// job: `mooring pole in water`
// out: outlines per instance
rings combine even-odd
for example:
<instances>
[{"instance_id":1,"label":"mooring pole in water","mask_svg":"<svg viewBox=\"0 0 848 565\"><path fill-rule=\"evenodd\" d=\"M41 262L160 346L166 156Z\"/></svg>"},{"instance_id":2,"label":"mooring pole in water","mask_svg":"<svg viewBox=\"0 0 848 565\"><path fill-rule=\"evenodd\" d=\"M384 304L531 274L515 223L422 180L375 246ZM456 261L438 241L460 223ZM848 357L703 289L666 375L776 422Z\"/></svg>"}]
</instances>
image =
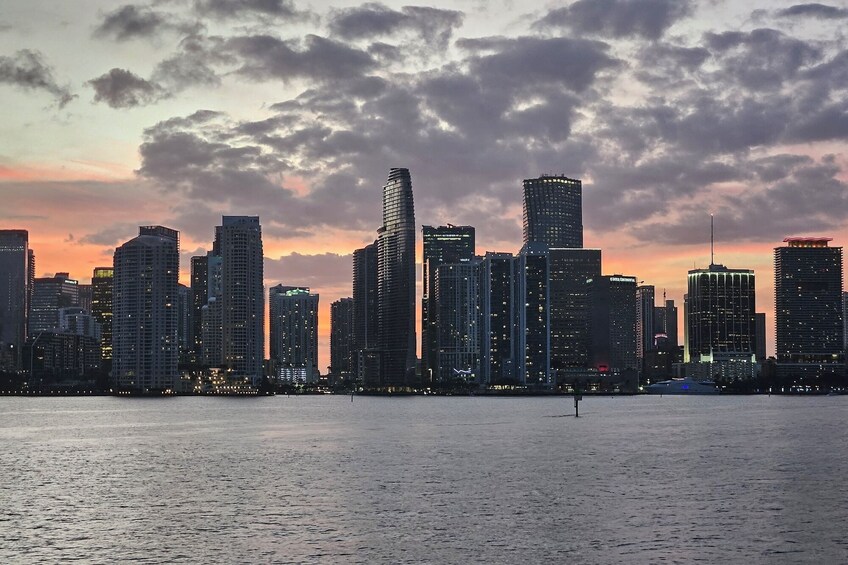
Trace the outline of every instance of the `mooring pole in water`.
<instances>
[{"instance_id":1,"label":"mooring pole in water","mask_svg":"<svg viewBox=\"0 0 848 565\"><path fill-rule=\"evenodd\" d=\"M574 399L575 417L579 417L579 402L582 401L582 395L577 388L576 390L575 388L574 395Z\"/></svg>"}]
</instances>

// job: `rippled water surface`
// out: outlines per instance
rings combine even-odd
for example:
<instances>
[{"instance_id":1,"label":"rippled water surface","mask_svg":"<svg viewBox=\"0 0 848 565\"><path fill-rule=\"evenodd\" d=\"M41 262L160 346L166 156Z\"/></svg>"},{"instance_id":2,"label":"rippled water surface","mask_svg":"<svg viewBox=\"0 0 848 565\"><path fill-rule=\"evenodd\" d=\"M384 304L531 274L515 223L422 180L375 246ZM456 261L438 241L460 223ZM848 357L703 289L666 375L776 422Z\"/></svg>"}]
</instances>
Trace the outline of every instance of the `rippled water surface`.
<instances>
[{"instance_id":1,"label":"rippled water surface","mask_svg":"<svg viewBox=\"0 0 848 565\"><path fill-rule=\"evenodd\" d=\"M242 399L184 397L168 399L70 398L0 398L0 563L68 562L223 563L255 562L362 563L689 563L848 563L848 397L671 397L585 398L577 420L569 398L389 398L328 396Z\"/></svg>"}]
</instances>

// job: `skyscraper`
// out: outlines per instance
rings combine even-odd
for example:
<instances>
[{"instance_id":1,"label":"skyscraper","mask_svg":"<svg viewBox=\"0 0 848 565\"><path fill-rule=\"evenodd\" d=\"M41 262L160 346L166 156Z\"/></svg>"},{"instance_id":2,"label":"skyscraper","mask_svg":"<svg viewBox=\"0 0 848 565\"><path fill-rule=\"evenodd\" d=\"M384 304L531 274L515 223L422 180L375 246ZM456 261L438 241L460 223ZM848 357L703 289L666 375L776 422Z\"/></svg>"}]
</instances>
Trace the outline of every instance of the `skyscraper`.
<instances>
[{"instance_id":1,"label":"skyscraper","mask_svg":"<svg viewBox=\"0 0 848 565\"><path fill-rule=\"evenodd\" d=\"M207 304L209 296L207 287L208 283L207 277L208 265L207 256L202 255L191 257L191 274L192 306L193 311L192 316L192 346L195 354L199 359L202 349L202 309Z\"/></svg>"},{"instance_id":2,"label":"skyscraper","mask_svg":"<svg viewBox=\"0 0 848 565\"><path fill-rule=\"evenodd\" d=\"M30 251L28 247L28 232L24 230L0 230L0 370L13 370L20 367L20 358L27 331L27 318L30 298L31 268Z\"/></svg>"},{"instance_id":3,"label":"skyscraper","mask_svg":"<svg viewBox=\"0 0 848 565\"><path fill-rule=\"evenodd\" d=\"M647 352L654 349L655 323L655 287L652 285L643 285L636 288L636 325L637 347L636 354L641 368Z\"/></svg>"},{"instance_id":4,"label":"skyscraper","mask_svg":"<svg viewBox=\"0 0 848 565\"><path fill-rule=\"evenodd\" d=\"M514 361L516 355L514 350L515 332L514 317L516 292L514 258L512 254L487 252L480 266L481 322L481 368L482 382L490 384L514 384L516 380Z\"/></svg>"},{"instance_id":5,"label":"skyscraper","mask_svg":"<svg viewBox=\"0 0 848 565\"><path fill-rule=\"evenodd\" d=\"M755 353L755 278L753 270L729 269L722 265L712 264L706 269L689 270L686 303L687 349L689 362L699 362L717 354L741 354L750 357Z\"/></svg>"},{"instance_id":6,"label":"skyscraper","mask_svg":"<svg viewBox=\"0 0 848 565\"><path fill-rule=\"evenodd\" d=\"M193 357L194 343L193 304L192 289L184 284L178 284L178 339L181 363L189 363Z\"/></svg>"},{"instance_id":7,"label":"skyscraper","mask_svg":"<svg viewBox=\"0 0 848 565\"><path fill-rule=\"evenodd\" d=\"M316 383L320 376L318 366L318 313L319 295L310 293L308 288L278 285L271 288L269 292L270 324L270 357L277 370L276 377L285 382Z\"/></svg>"},{"instance_id":8,"label":"skyscraper","mask_svg":"<svg viewBox=\"0 0 848 565\"><path fill-rule=\"evenodd\" d=\"M481 383L480 366L480 265L478 261L462 263L449 263L438 266L433 290L435 299L432 303L436 305L436 322L434 328L437 333L438 363L437 369L434 373L434 381L444 383L456 379Z\"/></svg>"},{"instance_id":9,"label":"skyscraper","mask_svg":"<svg viewBox=\"0 0 848 565\"><path fill-rule=\"evenodd\" d=\"M29 327L31 335L58 328L58 312L60 308L72 306L79 306L79 294L78 281L71 279L68 273L58 273L52 277L42 277L34 279Z\"/></svg>"},{"instance_id":10,"label":"skyscraper","mask_svg":"<svg viewBox=\"0 0 848 565\"><path fill-rule=\"evenodd\" d=\"M223 364L234 376L249 377L255 382L263 376L264 345L263 249L259 216L223 216L222 226L216 228L216 238L220 243L220 253L222 265L222 348Z\"/></svg>"},{"instance_id":11,"label":"skyscraper","mask_svg":"<svg viewBox=\"0 0 848 565\"><path fill-rule=\"evenodd\" d=\"M101 333L101 356L107 371L110 367L113 354L112 338L113 334L112 326L113 314L113 293L114 271L113 267L97 267L93 269L92 282L92 315L100 325Z\"/></svg>"},{"instance_id":12,"label":"skyscraper","mask_svg":"<svg viewBox=\"0 0 848 565\"><path fill-rule=\"evenodd\" d=\"M842 247L829 247L830 238L807 238L794 237L783 240L788 245L775 248L775 294L777 375L785 386L808 387L814 389L845 385L842 304Z\"/></svg>"},{"instance_id":13,"label":"skyscraper","mask_svg":"<svg viewBox=\"0 0 848 565\"><path fill-rule=\"evenodd\" d=\"M422 377L426 383L430 379L430 375L438 372L438 354L436 312L438 306L435 300L435 282L437 270L442 264L471 262L474 258L475 248L475 229L470 226L456 226L449 224L445 226L423 226L423 271L422 284L423 288L422 303Z\"/></svg>"},{"instance_id":14,"label":"skyscraper","mask_svg":"<svg viewBox=\"0 0 848 565\"><path fill-rule=\"evenodd\" d=\"M378 229L377 284L379 379L379 387L407 387L414 384L416 360L415 309L415 221L411 177L407 168L392 168L387 181L383 188L382 205L382 226Z\"/></svg>"},{"instance_id":15,"label":"skyscraper","mask_svg":"<svg viewBox=\"0 0 848 565\"><path fill-rule=\"evenodd\" d=\"M330 356L331 360L330 371L338 379L350 379L355 375L354 328L354 298L341 298L331 304L331 327Z\"/></svg>"},{"instance_id":16,"label":"skyscraper","mask_svg":"<svg viewBox=\"0 0 848 565\"><path fill-rule=\"evenodd\" d=\"M636 323L637 313L636 304L637 278L619 275L595 277L589 284L589 299L591 315L591 325L590 365L602 371L621 371L629 369L636 371L637 367L636 346Z\"/></svg>"},{"instance_id":17,"label":"skyscraper","mask_svg":"<svg viewBox=\"0 0 848 565\"><path fill-rule=\"evenodd\" d=\"M523 246L515 261L516 299L515 319L516 327L516 371L520 382L530 385L548 387L555 381L551 374L551 278L548 246L541 243L528 243Z\"/></svg>"},{"instance_id":18,"label":"skyscraper","mask_svg":"<svg viewBox=\"0 0 848 565\"><path fill-rule=\"evenodd\" d=\"M90 313L91 311L93 297L92 296L92 284L78 284L78 306Z\"/></svg>"},{"instance_id":19,"label":"skyscraper","mask_svg":"<svg viewBox=\"0 0 848 565\"><path fill-rule=\"evenodd\" d=\"M373 353L377 346L378 311L377 306L377 241L363 248L355 250L353 254L353 288L354 358L356 377L361 382L372 381L376 386L379 376L379 368Z\"/></svg>"},{"instance_id":20,"label":"skyscraper","mask_svg":"<svg viewBox=\"0 0 848 565\"><path fill-rule=\"evenodd\" d=\"M173 389L176 385L178 374L177 312L179 260L179 232L162 226L139 227L139 235L116 249L114 256L113 319L113 379L117 387L145 393Z\"/></svg>"},{"instance_id":21,"label":"skyscraper","mask_svg":"<svg viewBox=\"0 0 848 565\"><path fill-rule=\"evenodd\" d=\"M593 249L551 248L549 252L550 268L550 312L551 368L560 373L583 369L589 367L590 314L588 300L588 280L601 277L601 249Z\"/></svg>"},{"instance_id":22,"label":"skyscraper","mask_svg":"<svg viewBox=\"0 0 848 565\"><path fill-rule=\"evenodd\" d=\"M582 201L582 181L559 175L543 175L537 178L523 180L524 196L523 215L524 243L535 242L542 243L552 248L583 248Z\"/></svg>"}]
</instances>

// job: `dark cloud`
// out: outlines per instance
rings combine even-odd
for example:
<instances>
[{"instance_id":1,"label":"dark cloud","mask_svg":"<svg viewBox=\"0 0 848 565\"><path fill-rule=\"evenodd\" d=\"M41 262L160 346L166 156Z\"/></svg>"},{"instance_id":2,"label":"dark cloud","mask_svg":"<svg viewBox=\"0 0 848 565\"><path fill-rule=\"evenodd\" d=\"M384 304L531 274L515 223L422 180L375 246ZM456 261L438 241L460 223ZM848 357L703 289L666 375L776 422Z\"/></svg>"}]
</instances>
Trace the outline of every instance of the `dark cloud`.
<instances>
[{"instance_id":1,"label":"dark cloud","mask_svg":"<svg viewBox=\"0 0 848 565\"><path fill-rule=\"evenodd\" d=\"M788 8L780 10L776 13L780 17L810 17L822 19L841 19L848 18L848 9L836 7L819 3L807 3L794 5Z\"/></svg>"},{"instance_id":2,"label":"dark cloud","mask_svg":"<svg viewBox=\"0 0 848 565\"><path fill-rule=\"evenodd\" d=\"M312 288L330 288L334 287L349 288L352 275L352 254L342 255L334 253L328 253L311 255L294 252L289 255L282 256L277 259L265 258L264 272L266 278L274 284L280 283L284 285L299 286L304 286Z\"/></svg>"},{"instance_id":3,"label":"dark cloud","mask_svg":"<svg viewBox=\"0 0 848 565\"><path fill-rule=\"evenodd\" d=\"M0 84L7 84L28 90L40 90L45 91L53 95L59 108L63 108L76 97L67 86L61 86L54 77L52 67L47 64L42 54L36 51L25 49L17 51L13 56L0 56Z\"/></svg>"},{"instance_id":4,"label":"dark cloud","mask_svg":"<svg viewBox=\"0 0 848 565\"><path fill-rule=\"evenodd\" d=\"M615 38L638 37L655 40L660 38L669 27L692 12L692 4L687 0L578 0L568 6L552 10L533 24L536 29L551 29L564 28L576 33L586 33Z\"/></svg>"},{"instance_id":5,"label":"dark cloud","mask_svg":"<svg viewBox=\"0 0 848 565\"><path fill-rule=\"evenodd\" d=\"M426 42L444 48L450 41L454 30L462 25L464 16L462 12L421 6L404 6L399 12L380 3L367 3L360 6L336 11L331 17L329 24L332 34L346 40L372 39L406 32L410 32Z\"/></svg>"},{"instance_id":6,"label":"dark cloud","mask_svg":"<svg viewBox=\"0 0 848 565\"><path fill-rule=\"evenodd\" d=\"M301 78L311 78L317 80L330 81L350 79L377 68L377 62L366 52L333 40L310 34L302 41L286 41L268 35L233 37L226 41L225 47L228 52L238 56L243 61L238 73L259 80L279 79L286 81Z\"/></svg>"},{"instance_id":7,"label":"dark cloud","mask_svg":"<svg viewBox=\"0 0 848 565\"><path fill-rule=\"evenodd\" d=\"M147 38L154 36L167 29L173 29L173 25L169 17L148 7L129 4L121 7L105 15L103 20L95 30L95 36L122 41L139 38Z\"/></svg>"},{"instance_id":8,"label":"dark cloud","mask_svg":"<svg viewBox=\"0 0 848 565\"><path fill-rule=\"evenodd\" d=\"M76 243L80 245L97 245L115 247L131 239L137 235L139 225L154 225L158 222L139 221L138 222L114 224L82 236L77 239Z\"/></svg>"},{"instance_id":9,"label":"dark cloud","mask_svg":"<svg viewBox=\"0 0 848 565\"><path fill-rule=\"evenodd\" d=\"M108 72L87 82L95 91L94 102L104 102L113 108L128 108L150 104L170 95L160 85L142 78L125 69L113 68Z\"/></svg>"},{"instance_id":10,"label":"dark cloud","mask_svg":"<svg viewBox=\"0 0 848 565\"><path fill-rule=\"evenodd\" d=\"M291 0L195 0L194 8L197 13L204 16L209 16L223 19L228 18L256 17L269 18L301 18L304 14L297 10Z\"/></svg>"}]
</instances>

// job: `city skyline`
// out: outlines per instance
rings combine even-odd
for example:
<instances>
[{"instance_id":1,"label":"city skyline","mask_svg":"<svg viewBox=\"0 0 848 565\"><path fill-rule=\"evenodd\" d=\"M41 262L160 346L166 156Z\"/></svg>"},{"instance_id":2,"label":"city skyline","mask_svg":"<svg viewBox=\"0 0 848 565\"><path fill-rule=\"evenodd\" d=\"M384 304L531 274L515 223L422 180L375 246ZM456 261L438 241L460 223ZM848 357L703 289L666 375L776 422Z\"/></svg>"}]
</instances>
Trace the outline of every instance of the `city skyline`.
<instances>
[{"instance_id":1,"label":"city skyline","mask_svg":"<svg viewBox=\"0 0 848 565\"><path fill-rule=\"evenodd\" d=\"M321 295L321 369L329 365L329 304L349 295L351 252L372 241L381 181L387 167L408 167L415 177L418 225L474 225L478 251L517 252L521 244L521 179L552 172L583 180L585 247L604 249L604 273L631 273L682 305L688 269L708 266L709 211L716 213L717 263L756 271L758 309L768 314L769 354L774 353L772 248L787 236L833 236L837 244L848 239L846 194L844 42L836 32L846 19L844 9L796 2L652 2L633 12L634 1L610 0L603 14L592 13L586 0L551 9L542 4L440 2L432 10L392 1L382 4L284 2L115 3L87 0L74 6L36 1L11 3L0 18L0 92L5 110L0 141L0 190L5 198L0 227L28 229L40 277L66 271L83 284L140 225L163 224L181 231L181 283L189 284L190 257L208 251L209 230L222 215L261 215L266 253L266 289L278 283L307 286Z\"/></svg>"}]
</instances>

